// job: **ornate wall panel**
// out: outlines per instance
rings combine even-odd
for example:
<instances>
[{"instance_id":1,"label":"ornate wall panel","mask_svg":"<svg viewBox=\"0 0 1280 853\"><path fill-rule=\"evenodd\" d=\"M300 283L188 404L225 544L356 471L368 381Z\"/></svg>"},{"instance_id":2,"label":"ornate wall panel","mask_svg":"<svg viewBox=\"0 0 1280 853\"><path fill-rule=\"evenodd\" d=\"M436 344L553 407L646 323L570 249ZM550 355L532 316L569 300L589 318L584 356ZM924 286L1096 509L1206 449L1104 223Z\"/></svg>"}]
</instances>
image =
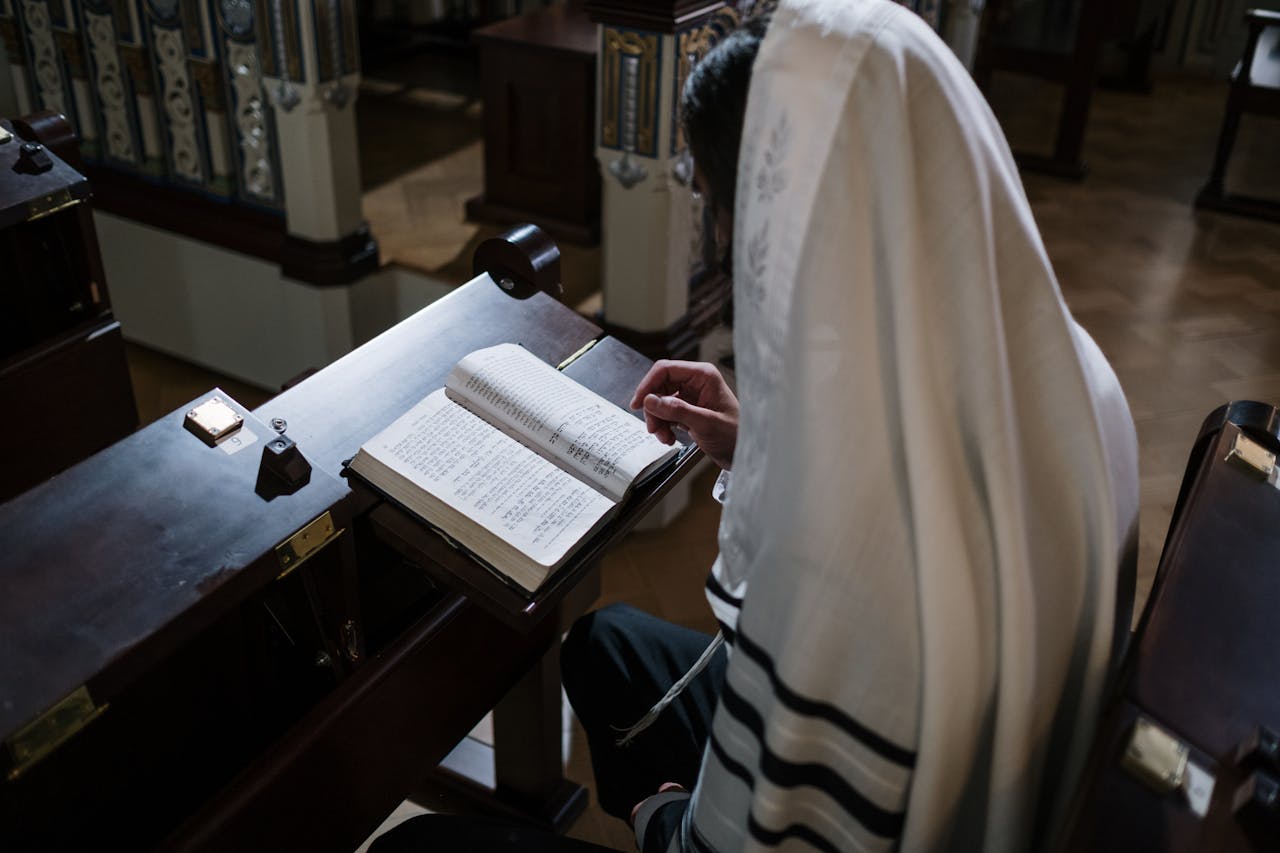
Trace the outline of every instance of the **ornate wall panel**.
<instances>
[{"instance_id":1,"label":"ornate wall panel","mask_svg":"<svg viewBox=\"0 0 1280 853\"><path fill-rule=\"evenodd\" d=\"M159 100L168 133L167 153L172 171L177 177L188 181L203 182L205 175L202 148L203 129L188 68L186 49L180 28L164 28L156 26L153 30L153 57L160 82Z\"/></svg>"},{"instance_id":2,"label":"ornate wall panel","mask_svg":"<svg viewBox=\"0 0 1280 853\"><path fill-rule=\"evenodd\" d=\"M263 51L257 37L273 32L270 26L264 26L256 18L258 12L267 10L267 0L214 0L217 4L217 20L226 98L226 110L233 157L236 163L237 191L241 198L256 204L279 208L282 202L276 137L272 113L263 84L263 60L271 51Z\"/></svg>"},{"instance_id":3,"label":"ornate wall panel","mask_svg":"<svg viewBox=\"0 0 1280 853\"><path fill-rule=\"evenodd\" d=\"M82 10L83 34L88 47L88 69L98 118L101 143L100 156L107 160L136 166L139 160L140 145L133 116L132 95L118 48L116 26L111 6L94 7L86 3Z\"/></svg>"},{"instance_id":4,"label":"ornate wall panel","mask_svg":"<svg viewBox=\"0 0 1280 853\"><path fill-rule=\"evenodd\" d=\"M144 0L143 4L149 48L151 69L155 82L155 97L160 125L165 164L168 177L182 183L202 185L206 183L208 159L202 109L189 67L188 32L195 28L198 38L202 38L197 17L193 22L190 8L185 15L181 0Z\"/></svg>"},{"instance_id":5,"label":"ornate wall panel","mask_svg":"<svg viewBox=\"0 0 1280 853\"><path fill-rule=\"evenodd\" d=\"M256 29L256 33L262 72L265 76L280 78L287 82L304 80L303 56L300 30L296 5L290 0L222 0L223 6L248 6L250 34Z\"/></svg>"},{"instance_id":6,"label":"ornate wall panel","mask_svg":"<svg viewBox=\"0 0 1280 853\"><path fill-rule=\"evenodd\" d=\"M69 94L67 77L64 71L62 55L56 42L53 17L50 10L50 4L44 0L20 0L19 7L27 44L29 61L28 66L32 74L33 100L40 108L54 110L65 115L74 122L74 112ZM61 6L62 0L55 0L54 5Z\"/></svg>"},{"instance_id":7,"label":"ornate wall panel","mask_svg":"<svg viewBox=\"0 0 1280 853\"><path fill-rule=\"evenodd\" d=\"M661 66L661 42L658 34L605 26L602 33L601 146L649 157L656 157L659 102L658 84Z\"/></svg>"}]
</instances>

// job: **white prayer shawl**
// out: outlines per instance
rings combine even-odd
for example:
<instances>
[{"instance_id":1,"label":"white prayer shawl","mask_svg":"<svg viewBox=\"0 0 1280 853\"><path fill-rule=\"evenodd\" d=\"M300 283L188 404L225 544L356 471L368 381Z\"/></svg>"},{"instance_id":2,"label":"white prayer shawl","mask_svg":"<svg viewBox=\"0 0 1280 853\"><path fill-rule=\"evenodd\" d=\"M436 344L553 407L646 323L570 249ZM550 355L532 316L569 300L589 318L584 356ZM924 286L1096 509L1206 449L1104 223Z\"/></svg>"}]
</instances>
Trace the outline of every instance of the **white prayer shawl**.
<instances>
[{"instance_id":1,"label":"white prayer shawl","mask_svg":"<svg viewBox=\"0 0 1280 853\"><path fill-rule=\"evenodd\" d=\"M922 21L888 0L783 0L755 64L740 158L735 225L735 353L742 419L709 595L718 615L737 636L702 773L675 846L726 851L783 845L842 850L1026 850L1057 823L1094 730L1115 624L1117 566L1136 554L1137 472L1134 428L1116 378L1092 340L1072 320L1062 300L1003 134L963 67ZM747 593L739 615L724 601Z\"/></svg>"}]
</instances>

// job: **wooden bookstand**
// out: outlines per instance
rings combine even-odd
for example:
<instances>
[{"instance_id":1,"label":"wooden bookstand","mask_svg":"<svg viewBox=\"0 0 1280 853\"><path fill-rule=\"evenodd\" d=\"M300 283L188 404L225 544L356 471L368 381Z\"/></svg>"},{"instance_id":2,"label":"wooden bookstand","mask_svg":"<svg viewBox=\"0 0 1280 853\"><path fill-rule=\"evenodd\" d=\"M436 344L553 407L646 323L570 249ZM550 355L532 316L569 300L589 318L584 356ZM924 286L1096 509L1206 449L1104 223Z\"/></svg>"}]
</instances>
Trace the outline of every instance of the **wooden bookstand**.
<instances>
[{"instance_id":1,"label":"wooden bookstand","mask_svg":"<svg viewBox=\"0 0 1280 853\"><path fill-rule=\"evenodd\" d=\"M667 476L636 491L622 513L533 600L514 610L494 591L466 579L468 565L439 538L367 492L353 490L338 476L344 460L413 404L440 386L453 363L473 349L513 340L556 366L598 341L567 370L593 390L624 405L649 363L541 290L554 279L554 249L534 228L478 255L506 259L501 271L515 286L500 287L487 272L250 413L232 404L262 444L283 430L311 465L310 480L290 493L260 494L257 446L233 454L206 445L182 427L187 406L0 509L0 626L0 694L17 700L0 717L0 846L7 850L83 848L106 836L133 848L354 850L407 795L424 790L430 770L452 752L455 772L479 757L484 785L441 771L452 789L470 794L468 809L516 815L563 830L585 804L585 791L562 776L558 648L560 633L598 594L598 557L693 466L699 453L687 453ZM89 702L75 729L60 728L52 709L84 686ZM279 546L310 529L317 554L293 572ZM495 747L453 750L489 710L494 709ZM48 756L19 763L13 758L32 744L30 721L46 726ZM333 530L315 534L310 522L328 513ZM531 246L521 264L511 247Z\"/></svg>"}]
</instances>

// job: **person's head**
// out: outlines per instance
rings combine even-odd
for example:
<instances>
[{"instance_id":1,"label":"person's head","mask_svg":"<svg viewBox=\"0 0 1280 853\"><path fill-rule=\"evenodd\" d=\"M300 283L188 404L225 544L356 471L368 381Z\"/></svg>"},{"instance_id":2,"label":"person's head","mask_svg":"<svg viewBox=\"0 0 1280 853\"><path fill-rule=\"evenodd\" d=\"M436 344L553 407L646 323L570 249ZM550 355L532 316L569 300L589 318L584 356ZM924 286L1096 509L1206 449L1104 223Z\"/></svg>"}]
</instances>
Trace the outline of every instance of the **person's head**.
<instances>
[{"instance_id":1,"label":"person's head","mask_svg":"<svg viewBox=\"0 0 1280 853\"><path fill-rule=\"evenodd\" d=\"M738 158L752 68L767 26L768 16L760 15L747 19L743 25L713 47L690 73L682 92L680 116L695 166L695 187L715 212L718 230L724 231L722 238L731 236Z\"/></svg>"}]
</instances>

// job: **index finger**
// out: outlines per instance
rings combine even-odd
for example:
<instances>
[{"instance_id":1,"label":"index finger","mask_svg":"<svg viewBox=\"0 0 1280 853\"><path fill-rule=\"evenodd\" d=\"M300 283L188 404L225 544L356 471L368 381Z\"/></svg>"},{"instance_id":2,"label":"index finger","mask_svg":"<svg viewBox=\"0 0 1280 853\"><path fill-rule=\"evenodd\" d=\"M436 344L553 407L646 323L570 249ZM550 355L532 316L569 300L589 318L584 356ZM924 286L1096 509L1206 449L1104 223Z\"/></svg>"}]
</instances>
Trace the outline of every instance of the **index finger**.
<instances>
[{"instance_id":1,"label":"index finger","mask_svg":"<svg viewBox=\"0 0 1280 853\"><path fill-rule=\"evenodd\" d=\"M654 363L638 385L629 406L633 409L640 408L645 397L650 393L662 396L669 396L686 389L693 389L700 386L704 377L702 370L705 366L697 362L679 361L663 359Z\"/></svg>"}]
</instances>

